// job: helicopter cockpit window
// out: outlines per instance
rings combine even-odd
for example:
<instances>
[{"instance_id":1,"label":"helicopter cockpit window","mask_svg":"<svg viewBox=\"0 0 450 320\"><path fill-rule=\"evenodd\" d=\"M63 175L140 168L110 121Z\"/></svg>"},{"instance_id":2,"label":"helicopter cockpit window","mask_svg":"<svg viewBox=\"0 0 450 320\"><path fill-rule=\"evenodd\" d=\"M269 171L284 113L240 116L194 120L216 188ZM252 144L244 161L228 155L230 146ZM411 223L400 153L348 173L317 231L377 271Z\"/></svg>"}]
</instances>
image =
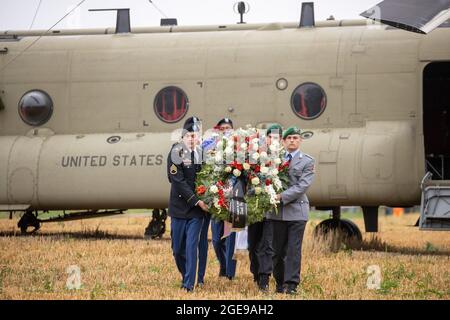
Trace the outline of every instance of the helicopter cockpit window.
<instances>
[{"instance_id":1,"label":"helicopter cockpit window","mask_svg":"<svg viewBox=\"0 0 450 320\"><path fill-rule=\"evenodd\" d=\"M41 90L32 90L25 93L20 100L18 105L19 109L19 114L23 121L29 125L34 126L39 126L44 124L51 118L53 111L53 104L52 100L49 95L45 92Z\"/></svg>"},{"instance_id":2,"label":"helicopter cockpit window","mask_svg":"<svg viewBox=\"0 0 450 320\"><path fill-rule=\"evenodd\" d=\"M162 88L156 96L154 104L154 108L155 112L159 119L165 122L169 123L173 123L177 122L183 118L187 112L189 103L186 94L180 89L173 86Z\"/></svg>"},{"instance_id":3,"label":"helicopter cockpit window","mask_svg":"<svg viewBox=\"0 0 450 320\"><path fill-rule=\"evenodd\" d=\"M307 120L311 120L316 118L320 116L323 112L325 110L327 101L325 92L320 86L314 83L304 83L297 87L294 91L291 98L291 106L296 115L303 119Z\"/></svg>"}]
</instances>

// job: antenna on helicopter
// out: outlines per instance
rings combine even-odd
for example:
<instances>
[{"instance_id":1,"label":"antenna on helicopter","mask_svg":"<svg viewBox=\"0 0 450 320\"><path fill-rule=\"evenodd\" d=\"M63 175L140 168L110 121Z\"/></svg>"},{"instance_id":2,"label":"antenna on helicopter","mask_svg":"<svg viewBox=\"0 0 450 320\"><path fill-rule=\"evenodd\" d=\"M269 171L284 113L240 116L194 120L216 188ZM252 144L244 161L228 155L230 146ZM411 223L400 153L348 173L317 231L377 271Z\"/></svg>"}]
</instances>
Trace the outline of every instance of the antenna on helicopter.
<instances>
[{"instance_id":1,"label":"antenna on helicopter","mask_svg":"<svg viewBox=\"0 0 450 320\"><path fill-rule=\"evenodd\" d=\"M116 28L115 32L116 34L121 33L129 33L131 32L130 19L130 9L128 8L116 8L114 9L89 9L89 11L115 11L117 12L116 23Z\"/></svg>"},{"instance_id":2,"label":"antenna on helicopter","mask_svg":"<svg viewBox=\"0 0 450 320\"><path fill-rule=\"evenodd\" d=\"M242 1L235 3L235 4L233 8L236 13L240 14L240 22L237 23L239 24L243 24L247 23L243 21L243 15L249 12L250 10L250 6L248 3Z\"/></svg>"},{"instance_id":3,"label":"antenna on helicopter","mask_svg":"<svg viewBox=\"0 0 450 320\"><path fill-rule=\"evenodd\" d=\"M162 18L160 21L160 26L177 26L177 19L175 18Z\"/></svg>"},{"instance_id":4,"label":"antenna on helicopter","mask_svg":"<svg viewBox=\"0 0 450 320\"><path fill-rule=\"evenodd\" d=\"M148 0L149 3L154 6L155 9L160 12L161 15L165 17L160 19L160 26L177 26L177 19L175 18L168 18L166 14L158 7L156 5L152 0Z\"/></svg>"},{"instance_id":5,"label":"antenna on helicopter","mask_svg":"<svg viewBox=\"0 0 450 320\"><path fill-rule=\"evenodd\" d=\"M300 21L299 27L301 28L308 27L313 27L315 26L314 7L314 2L303 2L302 5Z\"/></svg>"}]
</instances>

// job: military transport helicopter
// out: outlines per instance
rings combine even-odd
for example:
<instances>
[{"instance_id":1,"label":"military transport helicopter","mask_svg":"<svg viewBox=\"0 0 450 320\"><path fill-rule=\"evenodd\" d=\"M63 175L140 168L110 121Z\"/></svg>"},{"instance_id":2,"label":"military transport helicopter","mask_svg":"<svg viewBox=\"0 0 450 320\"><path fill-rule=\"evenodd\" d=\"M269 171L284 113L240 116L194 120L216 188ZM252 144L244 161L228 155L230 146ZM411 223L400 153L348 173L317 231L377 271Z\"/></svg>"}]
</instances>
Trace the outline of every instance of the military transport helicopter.
<instances>
[{"instance_id":1,"label":"military transport helicopter","mask_svg":"<svg viewBox=\"0 0 450 320\"><path fill-rule=\"evenodd\" d=\"M80 210L56 219L72 219L119 214L131 208L167 208L169 189L165 166L166 156L173 141L171 134L187 116L195 115L201 118L205 127L212 127L219 118L230 117L237 127L252 124L262 129L275 122L284 126L295 125L313 132L313 138L304 141L303 150L316 158L317 177L309 192L310 204L318 209L333 210L332 218L321 223L322 228L340 228L348 234L361 236L354 222L340 219L340 206L362 206L366 232L378 231L378 206L408 207L421 204L421 229L449 229L450 167L450 23L450 0L423 1L386 0L361 15L369 19L314 21L313 3L303 3L300 23L247 24L204 26L177 26L175 20L164 20L160 27L130 28L129 10L119 9L116 28L36 31L5 31L0 33L0 211L25 213L19 223L25 233L30 226L39 227L38 213L48 210ZM240 14L245 13L245 5L239 3Z\"/></svg>"}]
</instances>

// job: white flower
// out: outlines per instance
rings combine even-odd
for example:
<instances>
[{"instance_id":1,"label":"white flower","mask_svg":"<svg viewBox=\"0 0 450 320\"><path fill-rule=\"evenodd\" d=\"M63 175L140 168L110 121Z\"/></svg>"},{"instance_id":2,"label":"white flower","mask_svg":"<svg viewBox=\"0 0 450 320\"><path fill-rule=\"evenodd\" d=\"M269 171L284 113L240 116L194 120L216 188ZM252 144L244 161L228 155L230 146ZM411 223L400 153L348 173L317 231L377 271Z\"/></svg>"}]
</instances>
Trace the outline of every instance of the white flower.
<instances>
[{"instance_id":1,"label":"white flower","mask_svg":"<svg viewBox=\"0 0 450 320\"><path fill-rule=\"evenodd\" d=\"M274 163L278 165L282 163L280 162L282 162L280 158L275 158L274 161Z\"/></svg>"},{"instance_id":2,"label":"white flower","mask_svg":"<svg viewBox=\"0 0 450 320\"><path fill-rule=\"evenodd\" d=\"M253 138L251 142L254 144L259 144L259 139L258 138L254 138L254 140Z\"/></svg>"},{"instance_id":3,"label":"white flower","mask_svg":"<svg viewBox=\"0 0 450 320\"><path fill-rule=\"evenodd\" d=\"M233 153L234 152L233 148L232 148L228 146L228 147L225 148L225 154L229 155Z\"/></svg>"},{"instance_id":4,"label":"white flower","mask_svg":"<svg viewBox=\"0 0 450 320\"><path fill-rule=\"evenodd\" d=\"M259 149L259 145L257 144L253 144L252 147L253 150L256 151Z\"/></svg>"},{"instance_id":5,"label":"white flower","mask_svg":"<svg viewBox=\"0 0 450 320\"><path fill-rule=\"evenodd\" d=\"M210 192L214 193L218 193L218 191L219 191L217 186L216 185L212 185L210 188Z\"/></svg>"},{"instance_id":6,"label":"white flower","mask_svg":"<svg viewBox=\"0 0 450 320\"><path fill-rule=\"evenodd\" d=\"M255 194L257 195L261 194L262 190L262 188L260 187L255 187Z\"/></svg>"},{"instance_id":7,"label":"white flower","mask_svg":"<svg viewBox=\"0 0 450 320\"><path fill-rule=\"evenodd\" d=\"M229 139L228 141L227 139L227 146L232 147L234 146L234 142L233 139Z\"/></svg>"},{"instance_id":8,"label":"white flower","mask_svg":"<svg viewBox=\"0 0 450 320\"><path fill-rule=\"evenodd\" d=\"M237 177L239 177L241 175L241 171L237 169L234 169L233 171L233 175Z\"/></svg>"},{"instance_id":9,"label":"white flower","mask_svg":"<svg viewBox=\"0 0 450 320\"><path fill-rule=\"evenodd\" d=\"M267 174L269 172L269 168L264 166L261 166L260 171L262 174Z\"/></svg>"},{"instance_id":10,"label":"white flower","mask_svg":"<svg viewBox=\"0 0 450 320\"><path fill-rule=\"evenodd\" d=\"M269 148L270 148L271 152L275 152L278 151L278 146L276 146L273 144L271 144Z\"/></svg>"},{"instance_id":11,"label":"white flower","mask_svg":"<svg viewBox=\"0 0 450 320\"><path fill-rule=\"evenodd\" d=\"M264 151L263 150L260 154L260 157L263 158L267 158L268 156L268 154Z\"/></svg>"},{"instance_id":12,"label":"white flower","mask_svg":"<svg viewBox=\"0 0 450 320\"><path fill-rule=\"evenodd\" d=\"M278 199L277 201L277 196L275 191L272 185L268 185L270 186L266 186L265 189L270 198L270 200L269 200L272 205L276 205L281 202Z\"/></svg>"},{"instance_id":13,"label":"white flower","mask_svg":"<svg viewBox=\"0 0 450 320\"><path fill-rule=\"evenodd\" d=\"M221 209L220 205L219 204L219 200L220 199L216 198L214 200L214 207L219 210Z\"/></svg>"},{"instance_id":14,"label":"white flower","mask_svg":"<svg viewBox=\"0 0 450 320\"><path fill-rule=\"evenodd\" d=\"M248 146L246 143L242 143L241 145L241 149L242 149L246 150Z\"/></svg>"},{"instance_id":15,"label":"white flower","mask_svg":"<svg viewBox=\"0 0 450 320\"><path fill-rule=\"evenodd\" d=\"M232 170L233 169L229 166L228 165L225 169L225 172L230 173Z\"/></svg>"},{"instance_id":16,"label":"white flower","mask_svg":"<svg viewBox=\"0 0 450 320\"><path fill-rule=\"evenodd\" d=\"M249 163L244 163L243 166L244 170L249 170L251 167Z\"/></svg>"},{"instance_id":17,"label":"white flower","mask_svg":"<svg viewBox=\"0 0 450 320\"><path fill-rule=\"evenodd\" d=\"M208 164L214 164L215 162L214 156L213 154L208 152L206 156L205 162Z\"/></svg>"},{"instance_id":18,"label":"white flower","mask_svg":"<svg viewBox=\"0 0 450 320\"><path fill-rule=\"evenodd\" d=\"M275 168L271 170L271 175L274 176L278 175L279 172L278 169Z\"/></svg>"},{"instance_id":19,"label":"white flower","mask_svg":"<svg viewBox=\"0 0 450 320\"><path fill-rule=\"evenodd\" d=\"M216 146L217 149L220 150L223 148L223 141L219 141Z\"/></svg>"},{"instance_id":20,"label":"white flower","mask_svg":"<svg viewBox=\"0 0 450 320\"><path fill-rule=\"evenodd\" d=\"M258 185L260 183L260 179L258 177L254 177L253 179L252 177L251 183L254 185Z\"/></svg>"},{"instance_id":21,"label":"white flower","mask_svg":"<svg viewBox=\"0 0 450 320\"><path fill-rule=\"evenodd\" d=\"M275 140L272 140L271 142L271 146L272 145L276 147L279 147L280 143L279 145L279 141Z\"/></svg>"},{"instance_id":22,"label":"white flower","mask_svg":"<svg viewBox=\"0 0 450 320\"><path fill-rule=\"evenodd\" d=\"M222 162L223 160L223 153L221 152L217 152L217 154L215 156L215 161L218 162Z\"/></svg>"},{"instance_id":23,"label":"white flower","mask_svg":"<svg viewBox=\"0 0 450 320\"><path fill-rule=\"evenodd\" d=\"M259 153L255 152L252 156L252 159L256 161L258 160L260 156Z\"/></svg>"},{"instance_id":24,"label":"white flower","mask_svg":"<svg viewBox=\"0 0 450 320\"><path fill-rule=\"evenodd\" d=\"M282 190L282 184L281 180L277 177L274 177L273 180L273 184L277 190L278 191Z\"/></svg>"}]
</instances>

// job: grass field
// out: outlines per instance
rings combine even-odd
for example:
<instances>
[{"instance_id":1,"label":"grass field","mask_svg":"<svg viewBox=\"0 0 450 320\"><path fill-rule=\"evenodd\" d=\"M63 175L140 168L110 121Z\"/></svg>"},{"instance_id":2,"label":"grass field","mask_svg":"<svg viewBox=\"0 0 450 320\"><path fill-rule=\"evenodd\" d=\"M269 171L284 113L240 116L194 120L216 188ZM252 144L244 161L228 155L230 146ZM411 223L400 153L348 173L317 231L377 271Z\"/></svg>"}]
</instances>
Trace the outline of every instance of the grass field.
<instances>
[{"instance_id":1,"label":"grass field","mask_svg":"<svg viewBox=\"0 0 450 320\"><path fill-rule=\"evenodd\" d=\"M371 234L363 234L364 240L362 247L355 249L344 245L333 251L328 249L325 241L314 240L312 236L313 227L321 221L317 219L311 219L307 226L303 249L302 277L301 290L297 296L288 296L273 293L274 282L268 294L260 293L253 282L246 251L237 255L238 260L237 277L233 281L217 277L219 266L210 242L207 272L204 287L189 294L179 289L180 279L171 253L169 231L164 236L162 240L148 240L143 238L143 232L149 221L149 217L132 215L119 217L44 224L41 230L34 236L20 236L16 227L17 219L0 219L0 299L450 299L450 232L422 232L412 226L418 218L417 213L400 217L380 216L380 231L375 237ZM67 280L73 276L69 267L75 265L80 268L81 289L67 289ZM381 274L380 289L368 289L368 269L379 268ZM353 214L354 220L363 231L363 221L359 214Z\"/></svg>"}]
</instances>

